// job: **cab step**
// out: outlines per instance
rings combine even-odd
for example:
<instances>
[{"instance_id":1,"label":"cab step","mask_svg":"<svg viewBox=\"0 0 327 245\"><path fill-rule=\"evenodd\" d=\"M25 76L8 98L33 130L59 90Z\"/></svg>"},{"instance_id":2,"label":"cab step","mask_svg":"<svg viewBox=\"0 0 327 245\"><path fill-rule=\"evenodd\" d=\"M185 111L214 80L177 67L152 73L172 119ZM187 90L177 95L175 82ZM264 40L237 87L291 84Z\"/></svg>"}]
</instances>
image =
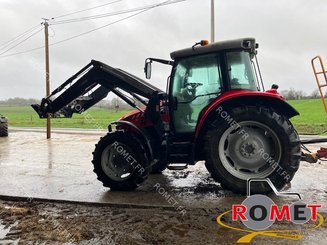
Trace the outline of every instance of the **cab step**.
<instances>
[{"instance_id":1,"label":"cab step","mask_svg":"<svg viewBox=\"0 0 327 245\"><path fill-rule=\"evenodd\" d=\"M188 168L188 164L176 163L172 163L170 164L166 167L170 170L183 170Z\"/></svg>"}]
</instances>

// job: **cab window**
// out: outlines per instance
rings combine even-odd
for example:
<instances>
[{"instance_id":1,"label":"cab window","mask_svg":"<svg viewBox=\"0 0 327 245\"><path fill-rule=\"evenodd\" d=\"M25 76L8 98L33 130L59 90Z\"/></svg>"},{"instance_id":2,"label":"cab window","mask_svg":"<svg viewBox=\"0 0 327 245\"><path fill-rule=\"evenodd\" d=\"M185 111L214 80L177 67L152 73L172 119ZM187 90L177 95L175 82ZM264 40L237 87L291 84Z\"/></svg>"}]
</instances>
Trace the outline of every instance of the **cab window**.
<instances>
[{"instance_id":1,"label":"cab window","mask_svg":"<svg viewBox=\"0 0 327 245\"><path fill-rule=\"evenodd\" d=\"M227 58L228 69L231 88L232 89L258 90L257 89L256 84L253 74L252 66L249 53L247 52L242 51L240 52L230 52L226 54Z\"/></svg>"},{"instance_id":2,"label":"cab window","mask_svg":"<svg viewBox=\"0 0 327 245\"><path fill-rule=\"evenodd\" d=\"M216 98L221 91L221 79L220 64L219 66L217 55L205 55L195 57L185 58L179 61L175 67L172 88L172 94L177 100L177 110L174 111L175 130L178 132L194 132L197 122L199 113L214 99Z\"/></svg>"}]
</instances>

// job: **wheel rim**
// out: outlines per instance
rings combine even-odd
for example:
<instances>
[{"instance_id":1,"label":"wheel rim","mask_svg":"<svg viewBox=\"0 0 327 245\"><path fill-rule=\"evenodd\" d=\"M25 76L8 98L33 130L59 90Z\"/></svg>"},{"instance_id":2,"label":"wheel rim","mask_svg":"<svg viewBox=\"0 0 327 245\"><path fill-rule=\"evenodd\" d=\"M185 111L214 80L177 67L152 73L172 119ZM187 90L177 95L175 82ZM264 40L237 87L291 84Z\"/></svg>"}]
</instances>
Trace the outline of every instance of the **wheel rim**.
<instances>
[{"instance_id":1,"label":"wheel rim","mask_svg":"<svg viewBox=\"0 0 327 245\"><path fill-rule=\"evenodd\" d=\"M119 143L119 145L123 151L117 151L118 147L113 145L113 144L107 146L102 153L101 158L101 166L105 174L111 179L115 181L123 181L129 178L133 173L134 169L131 163L127 161L131 155L128 153L133 151L126 145ZM126 154L127 151L127 156Z\"/></svg>"},{"instance_id":2,"label":"wheel rim","mask_svg":"<svg viewBox=\"0 0 327 245\"><path fill-rule=\"evenodd\" d=\"M276 168L274 165L280 161L281 157L281 143L275 132L268 126L255 121L245 121L238 123L241 127L230 127L225 131L220 139L218 148L219 152L219 156L223 166L228 172L239 179L246 180L249 178L264 178L270 175ZM246 132L249 137L244 137Z\"/></svg>"}]
</instances>

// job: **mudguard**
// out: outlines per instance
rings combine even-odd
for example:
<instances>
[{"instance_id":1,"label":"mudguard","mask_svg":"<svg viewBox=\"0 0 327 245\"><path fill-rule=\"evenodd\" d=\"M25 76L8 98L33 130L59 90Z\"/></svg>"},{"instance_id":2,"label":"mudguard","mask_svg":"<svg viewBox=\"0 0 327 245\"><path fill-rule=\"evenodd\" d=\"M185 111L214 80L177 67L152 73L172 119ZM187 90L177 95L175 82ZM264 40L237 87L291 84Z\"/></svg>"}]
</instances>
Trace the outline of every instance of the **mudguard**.
<instances>
[{"instance_id":1,"label":"mudguard","mask_svg":"<svg viewBox=\"0 0 327 245\"><path fill-rule=\"evenodd\" d=\"M151 162L153 159L153 152L150 141L150 138L145 130L139 127L130 121L120 120L112 123L111 124L119 126L126 126L131 128L136 131L137 135L141 136L140 137L140 139L144 145L149 156L149 161Z\"/></svg>"},{"instance_id":2,"label":"mudguard","mask_svg":"<svg viewBox=\"0 0 327 245\"><path fill-rule=\"evenodd\" d=\"M246 105L258 105L268 107L289 118L299 115L299 112L286 102L286 100L274 90L270 90L266 92L259 92L239 90L233 90L225 93L221 96L216 99L210 104L200 113L198 122L195 133L195 139L202 135L207 126L212 120L215 115L215 111L220 107L224 110L228 110L229 108L233 108L237 106Z\"/></svg>"}]
</instances>

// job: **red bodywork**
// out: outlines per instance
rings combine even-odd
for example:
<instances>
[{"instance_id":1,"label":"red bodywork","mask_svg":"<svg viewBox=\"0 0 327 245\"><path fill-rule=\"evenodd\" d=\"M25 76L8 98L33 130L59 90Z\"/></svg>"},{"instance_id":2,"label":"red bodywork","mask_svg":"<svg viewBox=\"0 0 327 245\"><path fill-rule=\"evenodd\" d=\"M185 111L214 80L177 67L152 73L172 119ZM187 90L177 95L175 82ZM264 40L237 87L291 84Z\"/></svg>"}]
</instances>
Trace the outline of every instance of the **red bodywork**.
<instances>
[{"instance_id":1,"label":"red bodywork","mask_svg":"<svg viewBox=\"0 0 327 245\"><path fill-rule=\"evenodd\" d=\"M327 158L327 148L325 148L321 147L321 149L317 151L319 158Z\"/></svg>"},{"instance_id":2,"label":"red bodywork","mask_svg":"<svg viewBox=\"0 0 327 245\"><path fill-rule=\"evenodd\" d=\"M278 93L276 89L272 89L264 92L255 91L241 90L234 90L223 93L222 95L218 97L208 106L201 112L197 125L195 133L195 139L199 136L200 131L205 121L212 110L214 110L222 103L228 100L238 97L251 96L264 97L268 97L283 101L286 99ZM141 128L145 128L154 125L149 121L144 118L144 113L140 111L136 110L120 118L119 120L123 120L131 122ZM168 114L162 114L162 120L165 122L170 119Z\"/></svg>"},{"instance_id":3,"label":"red bodywork","mask_svg":"<svg viewBox=\"0 0 327 245\"><path fill-rule=\"evenodd\" d=\"M285 98L279 94L278 93L276 89L270 89L272 90L268 90L265 92L254 91L242 90L234 90L223 93L223 94L215 99L210 105L205 108L204 109L199 116L199 119L197 125L195 134L195 138L197 138L204 123L207 117L210 113L213 110L218 107L218 105L226 101L237 97L250 96L271 97L280 100L285 101Z\"/></svg>"},{"instance_id":4,"label":"red bodywork","mask_svg":"<svg viewBox=\"0 0 327 245\"><path fill-rule=\"evenodd\" d=\"M149 127L153 125L150 121L145 119L144 117L144 113L138 110L135 110L125 115L118 120L119 121L123 121L121 120L128 121L134 124L138 127L143 128ZM145 110L145 108L143 108L141 109Z\"/></svg>"}]
</instances>

